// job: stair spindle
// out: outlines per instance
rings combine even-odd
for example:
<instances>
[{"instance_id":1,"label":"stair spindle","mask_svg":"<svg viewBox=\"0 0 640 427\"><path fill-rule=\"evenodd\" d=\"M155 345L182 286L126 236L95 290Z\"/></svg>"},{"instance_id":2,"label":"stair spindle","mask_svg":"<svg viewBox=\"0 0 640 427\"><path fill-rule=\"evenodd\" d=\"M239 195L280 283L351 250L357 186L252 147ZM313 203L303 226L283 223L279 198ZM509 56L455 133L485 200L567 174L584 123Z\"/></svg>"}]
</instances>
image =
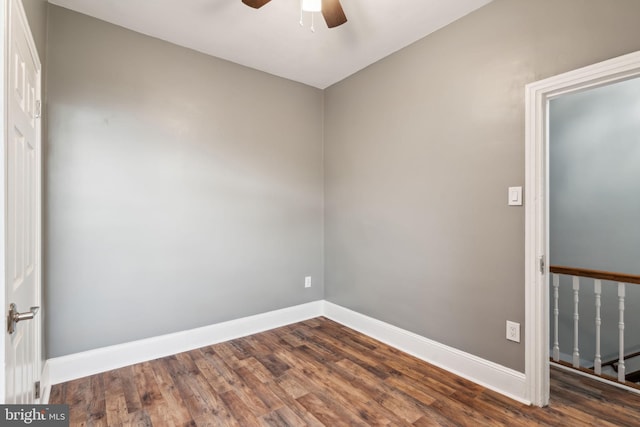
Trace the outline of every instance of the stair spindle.
<instances>
[{"instance_id":1,"label":"stair spindle","mask_svg":"<svg viewBox=\"0 0 640 427\"><path fill-rule=\"evenodd\" d=\"M596 375L601 375L602 371L601 367L602 363L601 358L601 315L601 280L596 279L594 282L595 304L596 310L596 317L595 321L596 329L596 350L594 364L594 370Z\"/></svg>"},{"instance_id":2,"label":"stair spindle","mask_svg":"<svg viewBox=\"0 0 640 427\"><path fill-rule=\"evenodd\" d=\"M552 277L553 282L554 294L554 333L553 356L553 360L557 362L560 360L559 337L558 331L559 319L559 275L554 273Z\"/></svg>"},{"instance_id":3,"label":"stair spindle","mask_svg":"<svg viewBox=\"0 0 640 427\"><path fill-rule=\"evenodd\" d=\"M619 351L618 374L618 381L624 383L626 380L625 376L624 345L624 320L625 298L625 283L619 283L618 286L619 308Z\"/></svg>"},{"instance_id":4,"label":"stair spindle","mask_svg":"<svg viewBox=\"0 0 640 427\"><path fill-rule=\"evenodd\" d=\"M573 367L578 368L580 367L580 359L578 338L579 334L579 316L578 312L579 292L580 283L579 282L579 277L573 275L573 286L574 312L573 316L574 322L574 337L573 360Z\"/></svg>"}]
</instances>

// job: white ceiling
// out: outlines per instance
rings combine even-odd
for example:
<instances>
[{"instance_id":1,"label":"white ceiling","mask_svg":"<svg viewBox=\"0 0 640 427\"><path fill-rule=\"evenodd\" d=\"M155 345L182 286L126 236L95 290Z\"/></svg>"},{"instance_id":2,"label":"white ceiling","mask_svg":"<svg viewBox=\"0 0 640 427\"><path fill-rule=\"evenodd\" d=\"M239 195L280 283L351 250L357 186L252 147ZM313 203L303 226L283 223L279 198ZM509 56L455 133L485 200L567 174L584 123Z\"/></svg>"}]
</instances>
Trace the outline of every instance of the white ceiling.
<instances>
[{"instance_id":1,"label":"white ceiling","mask_svg":"<svg viewBox=\"0 0 640 427\"><path fill-rule=\"evenodd\" d=\"M315 33L310 32L310 15L305 17L305 27L300 27L300 0L273 0L260 9L252 9L238 0L48 0L53 3L135 31L256 69L322 89L335 83L490 2L492 0L340 0L349 22L332 29L327 28L321 14L315 14Z\"/></svg>"}]
</instances>

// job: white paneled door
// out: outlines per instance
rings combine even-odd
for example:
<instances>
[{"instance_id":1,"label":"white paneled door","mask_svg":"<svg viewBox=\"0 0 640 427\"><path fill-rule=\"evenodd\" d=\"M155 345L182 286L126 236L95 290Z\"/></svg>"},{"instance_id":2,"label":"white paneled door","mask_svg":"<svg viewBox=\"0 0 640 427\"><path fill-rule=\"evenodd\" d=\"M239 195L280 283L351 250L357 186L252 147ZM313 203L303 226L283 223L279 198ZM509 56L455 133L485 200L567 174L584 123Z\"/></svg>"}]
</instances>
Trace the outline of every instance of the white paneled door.
<instances>
[{"instance_id":1,"label":"white paneled door","mask_svg":"<svg viewBox=\"0 0 640 427\"><path fill-rule=\"evenodd\" d=\"M41 299L40 284L41 278L40 259L41 177L40 92L40 64L20 0L8 0L5 18L7 26L7 40L5 56L6 88L6 130L4 151L5 185L5 301L6 305L5 346L5 403L37 403L35 384L39 380L41 369L40 316L37 312Z\"/></svg>"}]
</instances>

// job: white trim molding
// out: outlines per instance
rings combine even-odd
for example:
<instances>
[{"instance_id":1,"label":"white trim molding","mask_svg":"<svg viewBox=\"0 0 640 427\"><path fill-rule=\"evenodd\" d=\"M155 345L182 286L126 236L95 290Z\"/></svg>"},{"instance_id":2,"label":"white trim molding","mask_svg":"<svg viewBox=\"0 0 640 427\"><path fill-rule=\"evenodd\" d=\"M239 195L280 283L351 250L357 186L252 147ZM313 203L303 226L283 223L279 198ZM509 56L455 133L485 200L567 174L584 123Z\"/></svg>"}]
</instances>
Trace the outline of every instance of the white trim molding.
<instances>
[{"instance_id":1,"label":"white trim molding","mask_svg":"<svg viewBox=\"0 0 640 427\"><path fill-rule=\"evenodd\" d=\"M313 318L323 316L460 376L526 404L530 404L525 395L525 376L521 373L389 324L326 301L316 301L305 304L185 331L102 348L50 359L46 363L43 375L43 402L47 403L52 385L103 372L238 338Z\"/></svg>"},{"instance_id":2,"label":"white trim molding","mask_svg":"<svg viewBox=\"0 0 640 427\"><path fill-rule=\"evenodd\" d=\"M54 358L47 360L45 369L47 384L42 396L48 396L52 385L135 364L254 334L279 327L317 317L322 315L322 300L308 303L193 329L92 350Z\"/></svg>"},{"instance_id":3,"label":"white trim molding","mask_svg":"<svg viewBox=\"0 0 640 427\"><path fill-rule=\"evenodd\" d=\"M529 84L525 88L526 103L525 122L525 210L525 371L526 379L527 399L537 406L547 406L549 399L549 317L548 260L544 259L549 255L548 244L548 148L547 109L550 100L561 95L604 85L640 76L640 52L635 52ZM544 267L540 269L542 258Z\"/></svg>"},{"instance_id":4,"label":"white trim molding","mask_svg":"<svg viewBox=\"0 0 640 427\"><path fill-rule=\"evenodd\" d=\"M327 301L324 301L324 313L326 317L343 325L360 332L409 354L513 399L525 404L530 404L525 392L525 374L432 340L411 332L340 306Z\"/></svg>"},{"instance_id":5,"label":"white trim molding","mask_svg":"<svg viewBox=\"0 0 640 427\"><path fill-rule=\"evenodd\" d=\"M41 385L41 389L40 404L48 404L50 395L52 385L50 379L50 366L48 362L49 361L45 361L40 379Z\"/></svg>"}]
</instances>

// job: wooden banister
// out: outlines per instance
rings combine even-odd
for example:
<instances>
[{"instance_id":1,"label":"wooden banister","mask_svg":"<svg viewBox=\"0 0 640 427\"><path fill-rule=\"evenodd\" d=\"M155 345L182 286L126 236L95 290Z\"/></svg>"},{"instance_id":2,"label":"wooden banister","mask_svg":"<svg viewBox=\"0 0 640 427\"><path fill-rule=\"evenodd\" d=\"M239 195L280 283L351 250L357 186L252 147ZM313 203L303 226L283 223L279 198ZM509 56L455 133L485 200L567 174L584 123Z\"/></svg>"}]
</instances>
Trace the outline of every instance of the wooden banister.
<instances>
[{"instance_id":1,"label":"wooden banister","mask_svg":"<svg viewBox=\"0 0 640 427\"><path fill-rule=\"evenodd\" d=\"M625 283L636 284L640 285L640 276L621 273L586 269L551 265L550 270L551 273L591 278L616 282Z\"/></svg>"}]
</instances>

